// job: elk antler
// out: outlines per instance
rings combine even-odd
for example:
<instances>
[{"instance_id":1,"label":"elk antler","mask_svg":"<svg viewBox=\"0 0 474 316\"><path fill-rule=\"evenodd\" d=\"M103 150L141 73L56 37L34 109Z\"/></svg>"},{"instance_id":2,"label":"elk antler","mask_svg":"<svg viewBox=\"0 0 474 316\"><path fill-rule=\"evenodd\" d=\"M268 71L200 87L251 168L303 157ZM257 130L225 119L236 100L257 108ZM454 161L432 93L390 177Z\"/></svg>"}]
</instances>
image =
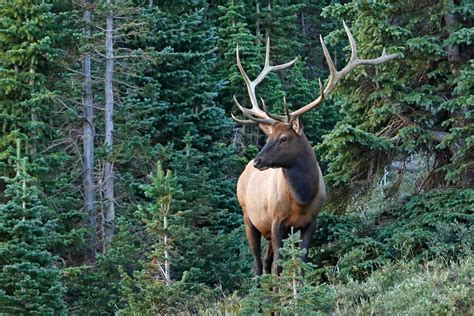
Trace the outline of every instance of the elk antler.
<instances>
[{"instance_id":1,"label":"elk antler","mask_svg":"<svg viewBox=\"0 0 474 316\"><path fill-rule=\"evenodd\" d=\"M296 58L289 62L284 64L272 66L270 64L270 40L268 36L266 38L266 51L264 68L255 80L251 81L242 66L240 61L239 48L237 44L236 55L237 65L246 85L252 106L251 110L244 107L239 103L234 94L233 98L237 106L249 120L241 120L237 118L232 114L233 119L241 123L255 123L272 124L279 121L282 121L284 117L270 114L266 111L265 104L262 99L263 110L259 107L256 96L255 91L256 86L261 83L264 78L272 71L280 70L288 67L292 65L296 62L297 58Z\"/></svg>"},{"instance_id":2,"label":"elk antler","mask_svg":"<svg viewBox=\"0 0 474 316\"><path fill-rule=\"evenodd\" d=\"M261 123L272 124L276 120L286 123L290 123L301 115L313 109L321 104L324 100L335 88L338 82L359 65L377 65L401 56L398 54L387 54L384 47L381 57L373 59L360 59L357 55L357 48L356 43L351 32L343 20L343 25L351 46L351 57L348 63L342 70L338 71L335 66L329 53L322 36L320 36L320 40L330 73L328 85L324 89L321 80L319 80L320 90L320 96L312 102L293 112L289 113L286 101L285 106L286 116L271 115L266 110L262 111L258 106L255 95L255 87L271 70L278 69L282 69L287 67L294 63L296 59L289 63L282 65L273 67L269 66L269 41L267 38L267 46L265 66L264 70L257 78L254 82L250 82L241 65L237 48L237 60L238 66L245 81L247 86L252 104L252 109L248 109L244 108L234 99L236 103L243 113L249 120L241 120L237 119L232 115L233 118L242 123ZM268 67L268 70L264 73Z\"/></svg>"},{"instance_id":3,"label":"elk antler","mask_svg":"<svg viewBox=\"0 0 474 316\"><path fill-rule=\"evenodd\" d=\"M330 73L329 83L319 97L310 103L295 111L290 114L293 119L320 105L324 99L326 97L333 91L339 81L355 68L359 65L376 65L401 56L398 54L391 54L387 55L384 47L381 57L373 59L360 59L357 55L357 47L353 36L350 30L343 20L343 25L350 42L351 50L351 57L347 65L342 70L338 71L335 67L322 36L320 36L320 40Z\"/></svg>"}]
</instances>

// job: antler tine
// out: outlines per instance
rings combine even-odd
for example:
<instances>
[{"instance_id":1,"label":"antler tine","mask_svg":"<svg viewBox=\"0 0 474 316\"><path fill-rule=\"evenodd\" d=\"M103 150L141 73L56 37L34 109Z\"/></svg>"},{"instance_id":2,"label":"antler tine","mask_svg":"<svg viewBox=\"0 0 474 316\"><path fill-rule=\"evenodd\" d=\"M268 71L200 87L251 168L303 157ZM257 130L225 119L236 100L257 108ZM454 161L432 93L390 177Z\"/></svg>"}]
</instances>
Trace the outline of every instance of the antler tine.
<instances>
[{"instance_id":1,"label":"antler tine","mask_svg":"<svg viewBox=\"0 0 474 316\"><path fill-rule=\"evenodd\" d=\"M264 67L262 71L259 75L255 80L254 82L255 86L259 84L268 74L270 71L271 66L270 65L270 39L267 33L266 37L266 41L265 60Z\"/></svg>"},{"instance_id":2,"label":"antler tine","mask_svg":"<svg viewBox=\"0 0 474 316\"><path fill-rule=\"evenodd\" d=\"M252 106L252 110L256 112L255 115L262 118L264 117L264 112L259 109L257 101L255 95L255 87L243 68L242 63L241 65L239 50L239 45L237 45L236 50L236 59L238 68L243 78L247 88L250 99Z\"/></svg>"},{"instance_id":3,"label":"antler tine","mask_svg":"<svg viewBox=\"0 0 474 316\"><path fill-rule=\"evenodd\" d=\"M267 115L271 118L272 118L278 121L284 121L285 119L285 117L280 115L272 114L267 110L266 105L263 99L264 98L260 98L262 103L263 109L266 114Z\"/></svg>"},{"instance_id":4,"label":"antler tine","mask_svg":"<svg viewBox=\"0 0 474 316\"><path fill-rule=\"evenodd\" d=\"M322 36L321 34L320 37L320 41L323 51L325 57L330 73L330 79L331 79L337 76L337 70L333 62L329 52Z\"/></svg>"},{"instance_id":5,"label":"antler tine","mask_svg":"<svg viewBox=\"0 0 474 316\"><path fill-rule=\"evenodd\" d=\"M285 95L283 98L284 102L284 107L287 123L290 123L291 122L291 118L288 108L288 106Z\"/></svg>"},{"instance_id":6,"label":"antler tine","mask_svg":"<svg viewBox=\"0 0 474 316\"><path fill-rule=\"evenodd\" d=\"M267 34L266 42L266 46L265 61L264 68L254 81L251 81L243 68L241 63L239 50L239 46L237 44L236 51L236 55L237 65L246 85L252 106L252 108L248 109L241 106L234 97L234 100L244 115L252 120L255 118L259 119L259 122L254 121L258 123L264 123L260 120L265 120L268 122L274 123L277 121L281 121L285 118L278 115L274 115L270 114L265 110L263 110L259 107L255 91L256 86L261 83L264 78L272 71L280 70L288 67L292 65L296 62L297 58L287 63L279 65L271 66L270 63L270 40Z\"/></svg>"},{"instance_id":7,"label":"antler tine","mask_svg":"<svg viewBox=\"0 0 474 316\"><path fill-rule=\"evenodd\" d=\"M249 120L240 119L233 115L235 114L231 113L231 117L236 121L239 123L244 124L254 124L255 122L249 119Z\"/></svg>"},{"instance_id":8,"label":"antler tine","mask_svg":"<svg viewBox=\"0 0 474 316\"><path fill-rule=\"evenodd\" d=\"M347 65L342 70L338 71L335 67L329 52L321 35L320 40L325 58L327 62L330 73L329 82L325 89L323 91L321 80L320 85L321 95L316 99L308 104L290 114L293 119L314 108L321 104L324 99L333 91L339 81L359 65L375 65L383 63L392 59L400 57L400 54L386 54L385 48L384 48L381 56L374 59L359 59L357 52L357 46L354 38L350 30L343 20L343 25L351 46L351 57Z\"/></svg>"},{"instance_id":9,"label":"antler tine","mask_svg":"<svg viewBox=\"0 0 474 316\"><path fill-rule=\"evenodd\" d=\"M351 57L349 63L353 62L358 58L357 55L357 46L354 38L350 30L344 20L343 21L343 26L346 33L348 37L350 43L351 49Z\"/></svg>"},{"instance_id":10,"label":"antler tine","mask_svg":"<svg viewBox=\"0 0 474 316\"><path fill-rule=\"evenodd\" d=\"M266 44L265 63L264 68L257 78L256 78L253 83L256 87L271 71L281 70L289 67L293 65L297 60L297 58L295 58L291 61L283 64L272 66L270 66L270 39L268 35L266 37Z\"/></svg>"},{"instance_id":11,"label":"antler tine","mask_svg":"<svg viewBox=\"0 0 474 316\"><path fill-rule=\"evenodd\" d=\"M356 43L350 30L343 20L343 25L346 33L349 39L351 47L351 58L348 64L339 72L339 76L342 78L353 69L359 65L376 65L401 56L398 54L391 54L387 55L384 47L381 57L373 59L359 59L357 52L357 48Z\"/></svg>"},{"instance_id":12,"label":"antler tine","mask_svg":"<svg viewBox=\"0 0 474 316\"><path fill-rule=\"evenodd\" d=\"M234 94L233 97L234 102L237 106L242 112L243 114L247 116L252 114L252 110L250 109L248 109L244 107L240 104L236 98L236 97Z\"/></svg>"},{"instance_id":13,"label":"antler tine","mask_svg":"<svg viewBox=\"0 0 474 316\"><path fill-rule=\"evenodd\" d=\"M234 101L237 106L242 112L244 116L251 120L252 121L245 120L241 120L232 115L232 116L237 122L244 123L242 122L249 123L257 123L268 124L272 124L276 121L272 118L260 118L253 116L254 112L250 109L247 109L242 106L238 101L234 94L233 99Z\"/></svg>"},{"instance_id":14,"label":"antler tine","mask_svg":"<svg viewBox=\"0 0 474 316\"><path fill-rule=\"evenodd\" d=\"M318 78L319 85L320 89L320 93L321 101L324 101L325 97L323 84L321 80L321 78Z\"/></svg>"}]
</instances>

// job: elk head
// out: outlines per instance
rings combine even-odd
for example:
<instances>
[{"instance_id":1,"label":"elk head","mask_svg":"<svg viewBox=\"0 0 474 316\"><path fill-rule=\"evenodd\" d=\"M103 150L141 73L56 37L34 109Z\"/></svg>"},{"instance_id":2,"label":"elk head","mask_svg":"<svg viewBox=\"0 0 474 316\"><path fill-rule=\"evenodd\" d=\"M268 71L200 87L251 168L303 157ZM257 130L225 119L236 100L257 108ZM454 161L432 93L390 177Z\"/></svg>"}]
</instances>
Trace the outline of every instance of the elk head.
<instances>
[{"instance_id":1,"label":"elk head","mask_svg":"<svg viewBox=\"0 0 474 316\"><path fill-rule=\"evenodd\" d=\"M329 80L325 88L319 79L320 96L316 99L290 114L285 100L284 104L285 116L269 113L262 98L260 107L256 97L255 89L270 72L283 69L289 67L295 63L297 58L285 64L270 66L270 41L268 35L266 41L266 51L264 68L255 80L251 81L242 66L240 60L239 47L236 48L236 55L237 65L246 85L252 107L248 108L243 107L234 96L234 101L246 119L239 119L232 114L233 119L240 123L256 123L267 136L266 144L254 160L254 166L261 171L270 168L288 168L300 154L302 150L308 150L309 144L303 132L300 116L322 104L324 100L335 88L338 82L355 68L360 65L376 65L398 57L398 54L386 54L385 48L380 57L373 59L360 59L357 55L357 47L354 38L344 21L343 25L349 40L351 48L351 57L348 63L342 70L338 71L335 66L321 35L320 40L325 58L330 72Z\"/></svg>"},{"instance_id":2,"label":"elk head","mask_svg":"<svg viewBox=\"0 0 474 316\"><path fill-rule=\"evenodd\" d=\"M266 144L259 153L254 160L254 167L260 170L265 170L269 168L290 168L297 160L305 150L312 150L303 132L299 119L297 119L288 124L282 122L278 122L271 125L260 125L261 129L267 134Z\"/></svg>"}]
</instances>

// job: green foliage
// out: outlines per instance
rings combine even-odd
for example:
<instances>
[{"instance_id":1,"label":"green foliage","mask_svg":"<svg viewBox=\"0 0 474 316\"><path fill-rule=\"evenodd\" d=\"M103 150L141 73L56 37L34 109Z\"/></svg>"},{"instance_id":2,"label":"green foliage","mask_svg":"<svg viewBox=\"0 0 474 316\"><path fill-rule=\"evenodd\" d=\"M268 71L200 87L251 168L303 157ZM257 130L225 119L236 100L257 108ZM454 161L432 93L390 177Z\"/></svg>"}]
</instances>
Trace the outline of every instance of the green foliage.
<instances>
[{"instance_id":1,"label":"green foliage","mask_svg":"<svg viewBox=\"0 0 474 316\"><path fill-rule=\"evenodd\" d=\"M0 7L0 174L0 226L0 312L15 314L60 314L69 313L81 315L128 314L198 314L233 313L256 314L279 310L285 314L328 314L468 313L473 291L466 290L472 277L472 192L473 126L472 5L467 1L448 2L384 1L249 1L245 0L191 1L104 1L76 2L48 1L3 1ZM239 45L243 66L252 79L259 73L264 62L264 34L271 35L271 63L278 64L299 57L292 69L270 75L257 90L273 112L281 113L284 95L293 111L319 96L318 77L327 78L327 69L318 38L323 35L339 70L348 59L349 47L340 20L347 21L355 35L361 57L376 57L385 45L389 52L403 53L404 58L381 66L360 68L342 82L337 94L303 117L306 135L318 148L330 194L335 198L330 208L343 216L322 213L311 254L313 264L303 264L294 234L285 242L282 277L267 275L258 279L262 287L252 288L251 259L235 194L236 179L247 162L257 154L263 138L257 127L239 127L231 122L229 112L238 113L231 95L249 107L248 96L235 60L235 48ZM114 148L110 151L96 145L95 179L97 198L97 221L101 222L102 159L113 158L116 175L116 234L108 250L95 258L89 254L87 215L83 208L82 126L93 125L95 143L101 145L104 135L103 117L104 23L110 8L117 14L114 24L115 67L113 87L116 104L114 114ZM95 122L84 121L82 103L84 85L81 64L84 53L91 53ZM15 141L19 138L27 142L28 172L15 175ZM84 8L92 10L91 37L84 35ZM170 283L162 276L168 250L170 267ZM454 24L445 22L446 13L454 16ZM377 185L383 169L385 185ZM305 268L304 285L299 269ZM430 190L444 185L449 190ZM379 194L374 203L369 197Z\"/></svg>"},{"instance_id":2,"label":"green foliage","mask_svg":"<svg viewBox=\"0 0 474 316\"><path fill-rule=\"evenodd\" d=\"M168 286L161 280L154 278L155 274L161 274L156 270L156 266L144 266L144 270L135 273L133 277L124 274L122 277L122 298L128 302L125 308L118 312L119 315L147 315L178 314L183 313L190 314L194 314L199 310L208 305L210 301L215 300L218 294L218 290L212 290L208 286L194 282L187 282L183 280L178 281Z\"/></svg>"},{"instance_id":3,"label":"green foliage","mask_svg":"<svg viewBox=\"0 0 474 316\"><path fill-rule=\"evenodd\" d=\"M50 90L51 84L48 80L49 76L58 71L54 63L60 52L57 41L61 38L56 24L59 20L56 1L44 1L40 3L25 2L21 5L11 2L3 2L0 6L0 128L0 174L12 174L13 167L11 158L15 152L15 139L21 137L23 141L27 139L32 153L36 152L38 146L51 137L52 130L44 123L48 113L48 106L54 97L54 92Z\"/></svg>"},{"instance_id":4,"label":"green foliage","mask_svg":"<svg viewBox=\"0 0 474 316\"><path fill-rule=\"evenodd\" d=\"M176 209L176 203L182 198L183 194L177 182L177 178L168 171L164 172L160 164L158 164L156 173L150 176L151 183L142 187L145 193L153 202L143 207L139 207L137 213L146 228L140 246L147 251L146 257L141 263L141 269L129 275L122 270L121 293L125 306L118 314L174 314L186 312L191 313L195 312L209 300L214 299L218 293L199 281L203 272L199 263L194 263L188 271L183 272L180 280L175 279L181 275L176 271L183 266L182 258L194 254L187 249L182 249L180 240L186 235L193 234L194 238L203 238L190 231L178 214L183 212ZM197 254L200 260L211 263L216 261ZM207 267L207 271L213 274L219 272ZM197 244L204 244L205 240L199 240ZM190 244L190 239L185 241Z\"/></svg>"},{"instance_id":5,"label":"green foliage","mask_svg":"<svg viewBox=\"0 0 474 316\"><path fill-rule=\"evenodd\" d=\"M60 281L60 272L56 264L58 258L52 255L48 250L52 243L53 221L45 221L45 216L49 211L40 198L40 193L35 180L26 171L26 159L17 162L19 170L20 162L23 166L14 178L2 177L7 184L5 195L8 201L0 206L0 314L28 314L39 315L64 313L66 308L63 298L65 290Z\"/></svg>"},{"instance_id":6,"label":"green foliage","mask_svg":"<svg viewBox=\"0 0 474 316\"><path fill-rule=\"evenodd\" d=\"M474 191L469 189L426 193L413 196L400 207L387 208L375 213L339 215L323 214L318 217L318 229L311 252L311 263L305 264L300 260L301 250L296 246L297 234L291 235L285 242L282 252L284 256L281 262L283 269L282 276L267 275L257 278L259 286L251 289L240 301L230 297L207 309L246 314L264 314L277 311L290 314L300 313L305 315L335 313L344 315L363 314L395 314L399 313L416 314L462 314L469 313L473 300L471 284L473 275L472 263L473 217L472 210ZM303 266L306 273L304 278L298 273Z\"/></svg>"},{"instance_id":7,"label":"green foliage","mask_svg":"<svg viewBox=\"0 0 474 316\"><path fill-rule=\"evenodd\" d=\"M426 3L387 1L371 2L353 2L331 5L324 9L324 15L350 20L361 58L379 55L383 47L388 47L389 52L403 53L403 58L375 67L362 67L343 82L339 90L341 97L341 107L344 117L325 138L320 148L323 160L327 161L329 173L326 177L333 196L332 209L349 204L350 196L365 194L372 183L379 177L386 166L398 161L408 161L416 155L426 154L436 161L422 185L425 189L448 185L450 181L466 187L472 180L472 145L470 139L473 127L471 115L472 109L469 92L472 88L472 49L467 48L470 41L467 29L470 24L469 4L463 2L453 5L446 2ZM454 13L455 25L440 23ZM448 53L454 46L458 51L456 56L448 58ZM343 32L335 31L329 38L340 39ZM460 34L466 35L461 41Z\"/></svg>"},{"instance_id":8,"label":"green foliage","mask_svg":"<svg viewBox=\"0 0 474 316\"><path fill-rule=\"evenodd\" d=\"M474 147L474 124L472 124L474 116L474 100L472 93L474 86L474 61L471 59L466 65L466 67L461 68L457 77L453 78L453 98L444 102L441 106L451 113L458 113L459 115L449 118L443 122L443 126L449 127L449 135L436 147L440 149L445 149L455 147L456 149L454 154L450 161L444 167L447 173L447 179L453 182L455 182L462 178L464 174L472 172L472 166Z\"/></svg>"},{"instance_id":9,"label":"green foliage","mask_svg":"<svg viewBox=\"0 0 474 316\"><path fill-rule=\"evenodd\" d=\"M473 221L472 206L474 202L474 191L470 189L463 189L428 193L411 197L403 206L385 209L378 213L370 215L352 214L341 216L322 214L318 219L318 230L315 240L316 249L312 259L319 264L318 272L323 279L332 279L335 272L338 279L354 279L363 280L372 272L389 262L400 260L412 260L419 262L441 257L448 259L454 259L464 255L468 252L473 243Z\"/></svg>"},{"instance_id":10,"label":"green foliage","mask_svg":"<svg viewBox=\"0 0 474 316\"><path fill-rule=\"evenodd\" d=\"M212 74L216 61L214 46L217 40L216 28L207 21L204 9L188 9L186 14L175 14L166 7L147 9L143 12L149 28L142 43L153 61L150 68L144 68L136 84L145 86L143 90L134 90L128 100L133 113L123 111L123 129L119 132L127 154L123 156L125 174L132 173L127 164L138 161L149 167L150 151L154 158L163 162L163 168L172 170L181 191L174 198L175 225L172 230L176 255L173 272L175 279L180 279L185 272L191 280L200 283L221 284L226 288L232 287L243 274L249 271L236 259L233 268L224 263L234 256L238 256L242 247L242 237L236 238L241 221L234 193L235 179L233 149L225 143L230 137L232 124L222 109L215 106L215 99L220 89L220 83L214 80ZM135 137L130 137L130 130L137 126ZM131 169L140 174L144 168L140 167ZM148 152L134 150L141 145ZM235 274L228 273L229 269L234 270ZM209 253L211 247L216 250Z\"/></svg>"},{"instance_id":11,"label":"green foliage","mask_svg":"<svg viewBox=\"0 0 474 316\"><path fill-rule=\"evenodd\" d=\"M327 313L330 309L333 293L327 285L312 282L315 267L312 264L303 262L301 258L304 252L298 245L300 241L297 234L291 234L288 238L284 240L284 247L279 251L284 259L280 261L283 271L281 275L268 274L255 278L259 286L252 288L241 304L242 304L240 312L245 315L252 314L257 312L266 314L273 312L280 312L284 314L296 314L313 315ZM301 274L303 269L305 277Z\"/></svg>"},{"instance_id":12,"label":"green foliage","mask_svg":"<svg viewBox=\"0 0 474 316\"><path fill-rule=\"evenodd\" d=\"M335 293L334 311L339 315L361 315L373 313L378 314L400 314L409 315L432 314L468 314L472 312L473 295L471 282L474 272L471 258L466 258L458 262L444 262L440 260L428 262L422 265L413 261L409 262L401 261L397 263L388 265L375 272L366 280L362 282L351 280L345 284L335 285L333 289Z\"/></svg>"}]
</instances>

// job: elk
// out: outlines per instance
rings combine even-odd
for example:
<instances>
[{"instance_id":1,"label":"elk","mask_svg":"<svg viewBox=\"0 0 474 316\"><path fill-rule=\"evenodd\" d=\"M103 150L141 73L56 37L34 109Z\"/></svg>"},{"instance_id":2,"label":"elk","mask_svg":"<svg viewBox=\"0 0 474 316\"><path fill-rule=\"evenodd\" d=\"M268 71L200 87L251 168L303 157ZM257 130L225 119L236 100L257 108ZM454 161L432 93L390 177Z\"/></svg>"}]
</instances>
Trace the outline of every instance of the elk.
<instances>
[{"instance_id":1,"label":"elk","mask_svg":"<svg viewBox=\"0 0 474 316\"><path fill-rule=\"evenodd\" d=\"M307 261L307 249L316 229L316 218L326 199L325 182L314 151L304 133L300 119L301 115L319 106L330 93L335 89L338 82L359 65L377 65L398 57L398 54L386 54L385 48L380 57L373 59L362 59L358 57L356 43L347 25L342 22L352 50L350 60L342 70L337 71L321 35L320 40L330 74L326 88L319 79L320 95L317 99L290 113L285 100L284 104L285 116L269 113L262 98L260 107L254 90L270 72L287 68L294 64L297 58L285 64L270 66L270 41L267 35L264 68L255 80L251 81L242 66L239 54L239 45L236 49L236 59L238 68L245 82L250 99L251 108L244 108L234 96L234 102L246 119L239 119L232 114L233 119L242 124L250 123L257 124L267 137L266 143L255 159L249 162L238 180L237 189L237 196L242 209L246 235L254 260L255 275L262 275L262 267L265 273L271 273L273 267L276 274L280 274L282 268L277 265L282 241L288 234L291 227L301 232L300 247L305 250L302 260ZM262 265L260 243L262 236L268 240Z\"/></svg>"}]
</instances>

